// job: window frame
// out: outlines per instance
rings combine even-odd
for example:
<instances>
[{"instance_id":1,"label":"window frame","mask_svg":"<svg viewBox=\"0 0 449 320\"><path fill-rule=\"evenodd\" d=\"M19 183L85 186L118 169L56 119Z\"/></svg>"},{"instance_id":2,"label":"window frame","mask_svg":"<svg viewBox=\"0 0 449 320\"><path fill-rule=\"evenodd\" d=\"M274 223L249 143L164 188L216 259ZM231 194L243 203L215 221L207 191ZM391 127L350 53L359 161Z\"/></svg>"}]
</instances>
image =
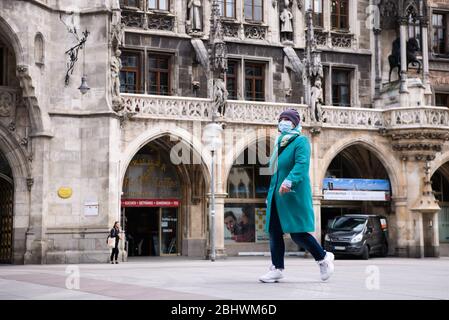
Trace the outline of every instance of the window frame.
<instances>
[{"instance_id":1,"label":"window frame","mask_svg":"<svg viewBox=\"0 0 449 320\"><path fill-rule=\"evenodd\" d=\"M354 70L346 68L333 67L332 70L330 77L331 75L331 101L333 106L342 107L351 107L352 103L352 98L353 94L352 89L352 74ZM338 88L342 87L342 85L336 84L334 82L334 73L336 73L337 72L344 72L347 74L348 84L347 83L348 90L348 104L344 106L341 102L339 103L335 103L334 96L336 92L335 90L335 86L338 86ZM339 99L337 100L341 101L341 91L339 88L338 93Z\"/></svg>"},{"instance_id":2,"label":"window frame","mask_svg":"<svg viewBox=\"0 0 449 320\"><path fill-rule=\"evenodd\" d=\"M171 4L170 0L164 0L167 4L167 9L161 9L160 6L160 0L153 0L156 2L156 6L155 8L151 8L149 4L149 1L151 0L145 0L146 2L146 10L149 11L155 11L170 12Z\"/></svg>"},{"instance_id":3,"label":"window frame","mask_svg":"<svg viewBox=\"0 0 449 320\"><path fill-rule=\"evenodd\" d=\"M147 94L153 95L172 96L172 68L171 63L174 55L160 52L148 51L146 55L147 60L146 75L146 90ZM163 57L167 59L167 69L163 69L157 68L154 69L150 68L149 60L151 56L160 58ZM150 72L156 72L157 76L157 93L152 93L150 89L151 84L149 78L150 76ZM162 72L167 73L167 94L161 94L160 76Z\"/></svg>"},{"instance_id":4,"label":"window frame","mask_svg":"<svg viewBox=\"0 0 449 320\"><path fill-rule=\"evenodd\" d=\"M266 81L265 76L266 78L266 72L267 64L263 62L253 61L245 61L244 64L243 68L244 78L244 97L245 101L263 102L266 101ZM246 68L249 66L253 66L261 67L262 75L260 76L248 76L246 73ZM257 80L262 80L262 90L263 100L260 100L256 99L256 95L255 84ZM251 81L251 86L252 98L251 100L247 99L247 93L246 83L248 79L248 77Z\"/></svg>"},{"instance_id":5,"label":"window frame","mask_svg":"<svg viewBox=\"0 0 449 320\"><path fill-rule=\"evenodd\" d=\"M441 107L445 107L449 108L449 93L445 92L436 92L435 95L435 106ZM437 99L438 99L437 97L440 96L440 97L444 96L446 100L446 105L441 105L437 104Z\"/></svg>"},{"instance_id":6,"label":"window frame","mask_svg":"<svg viewBox=\"0 0 449 320\"><path fill-rule=\"evenodd\" d=\"M432 14L432 52L436 54L437 55L447 55L449 54L448 45L448 30L447 25L449 12L439 11L433 11ZM439 30L442 29L443 31L443 41L444 45L443 46L443 50L442 51L440 47L441 43L439 43L438 50L439 51L435 50L435 43L437 39L437 31ZM434 16L436 16L439 15L443 17L443 21L442 26L438 26L434 24ZM438 42L440 42L439 40L438 38Z\"/></svg>"},{"instance_id":7,"label":"window frame","mask_svg":"<svg viewBox=\"0 0 449 320\"><path fill-rule=\"evenodd\" d=\"M252 10L251 15L251 19L247 18L247 13L245 9L246 5L246 0L242 0L243 8L243 12L244 20L249 22L253 22L260 23L264 22L264 8L265 10L264 0L260 0L261 2L261 19L259 20L255 20L254 18L255 6L254 2L258 0L248 0L252 2L251 6Z\"/></svg>"},{"instance_id":8,"label":"window frame","mask_svg":"<svg viewBox=\"0 0 449 320\"><path fill-rule=\"evenodd\" d=\"M238 100L239 96L239 89L238 91L239 85L239 72L240 64L238 60L233 59L229 59L228 64L228 69L229 71L229 66L230 64L234 65L234 72L232 76L230 78L234 79L234 85L235 99L234 99L229 95L228 94L228 99L231 100ZM230 74L226 71L226 81L225 81L228 92L229 94L228 86L228 79Z\"/></svg>"},{"instance_id":9,"label":"window frame","mask_svg":"<svg viewBox=\"0 0 449 320\"><path fill-rule=\"evenodd\" d=\"M231 19L235 20L237 16L237 11L236 7L237 5L237 1L235 0L219 0L218 2L220 6L224 7L223 8L223 14L221 14L221 17L225 19ZM233 9L232 16L228 16L227 13L227 4L228 2L232 2L233 4ZM221 11L221 7L220 8Z\"/></svg>"},{"instance_id":10,"label":"window frame","mask_svg":"<svg viewBox=\"0 0 449 320\"><path fill-rule=\"evenodd\" d=\"M350 6L349 8L350 3L349 0L331 0L330 3L331 9L330 7L331 24L331 28L332 30L345 31L349 31L349 20L350 16L349 14ZM345 2L347 10L344 15L340 12L342 2ZM332 4L334 1L337 2L337 13L335 14L333 13L332 8ZM344 28L341 27L342 17L343 16L345 17L345 23L346 27ZM336 22L337 26L333 26L333 17L336 16Z\"/></svg>"},{"instance_id":11,"label":"window frame","mask_svg":"<svg viewBox=\"0 0 449 320\"><path fill-rule=\"evenodd\" d=\"M119 2L121 9L122 7L125 8L134 8L141 9L141 4L140 0L136 0L137 4L137 6L133 6L128 4L128 2L131 0L120 0L120 2Z\"/></svg>"},{"instance_id":12,"label":"window frame","mask_svg":"<svg viewBox=\"0 0 449 320\"><path fill-rule=\"evenodd\" d=\"M324 0L306 0L310 3L305 3L307 4L305 5L310 4L310 6L306 6L306 10L308 10L310 8L312 9L313 13L313 23L314 27L320 28L324 28ZM316 18L317 13L315 7L315 1L320 1L321 3L321 10L320 15L321 13L321 19L319 20L319 24L315 24Z\"/></svg>"},{"instance_id":13,"label":"window frame","mask_svg":"<svg viewBox=\"0 0 449 320\"><path fill-rule=\"evenodd\" d=\"M142 56L143 52L139 51L129 50L122 50L121 58L122 57L127 54L137 56L138 60L137 61L137 67L126 67L122 65L120 72L121 73L122 71L127 72L131 72L136 71L136 82L135 86L136 88L136 92L126 92L121 90L121 88L120 87L120 92L127 93L142 94L145 90L143 89L142 82L143 61Z\"/></svg>"}]
</instances>

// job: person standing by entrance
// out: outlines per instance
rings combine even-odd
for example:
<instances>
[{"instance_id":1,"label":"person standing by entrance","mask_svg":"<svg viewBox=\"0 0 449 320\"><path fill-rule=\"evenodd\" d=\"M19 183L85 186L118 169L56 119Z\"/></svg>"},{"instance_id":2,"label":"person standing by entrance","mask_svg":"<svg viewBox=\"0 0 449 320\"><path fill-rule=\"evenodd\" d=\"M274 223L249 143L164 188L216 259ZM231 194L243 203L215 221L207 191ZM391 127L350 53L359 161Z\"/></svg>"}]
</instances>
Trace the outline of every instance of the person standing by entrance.
<instances>
[{"instance_id":1,"label":"person standing by entrance","mask_svg":"<svg viewBox=\"0 0 449 320\"><path fill-rule=\"evenodd\" d=\"M266 220L265 229L270 238L270 247L272 264L269 271L258 279L262 282L267 283L277 282L283 278L285 246L283 237L284 233L289 233L293 241L298 245L310 252L320 267L321 280L326 281L334 271L334 255L324 250L314 237L310 233L315 231L314 216L311 186L309 174L310 158L310 144L308 138L301 134L300 117L296 109L290 109L281 113L278 125L279 135L270 161L271 177L267 200Z\"/></svg>"},{"instance_id":2,"label":"person standing by entrance","mask_svg":"<svg viewBox=\"0 0 449 320\"><path fill-rule=\"evenodd\" d=\"M120 233L121 231L120 229L120 225L118 221L117 220L114 224L113 228L111 229L109 237L112 239L115 239L115 245L112 249L111 255L110 258L111 264L114 264L114 259L113 259L115 256L115 264L118 264L118 259L119 249L118 247L121 235L120 237Z\"/></svg>"}]
</instances>

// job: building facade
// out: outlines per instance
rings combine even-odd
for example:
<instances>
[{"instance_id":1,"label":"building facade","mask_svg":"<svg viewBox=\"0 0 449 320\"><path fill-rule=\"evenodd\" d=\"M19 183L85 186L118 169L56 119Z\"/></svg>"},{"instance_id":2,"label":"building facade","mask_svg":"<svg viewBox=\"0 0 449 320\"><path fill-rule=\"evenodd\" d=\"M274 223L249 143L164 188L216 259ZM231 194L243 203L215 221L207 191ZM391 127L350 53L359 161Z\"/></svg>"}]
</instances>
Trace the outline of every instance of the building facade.
<instances>
[{"instance_id":1,"label":"building facade","mask_svg":"<svg viewBox=\"0 0 449 320\"><path fill-rule=\"evenodd\" d=\"M212 156L203 142L207 123L211 122L217 98L210 63L210 42L217 38L211 11L218 4L227 60L225 79L226 105L219 122L223 127L223 146L215 152L215 242L218 256L269 251L268 238L263 229L266 195L270 177L267 166L277 132L277 118L284 109L296 108L301 116L302 132L310 139L312 154L310 173L316 222L315 236L322 241L328 222L344 213L376 213L388 217L389 255L409 257L449 256L449 5L447 1L403 0L231 0L219 1L197 0L82 0L74 2L67 0L0 1L0 259L2 263L57 263L106 262L108 257L107 234L114 221L120 221L127 234L121 251L128 256L181 255L206 258L209 254ZM352 198L348 189L344 197L331 196L334 179L382 180L388 187L379 198ZM322 64L321 86L313 86L322 95L319 121L311 111L310 91L304 71L311 30L313 42ZM287 239L290 252L299 249ZM307 9L313 10L308 24Z\"/></svg>"}]
</instances>

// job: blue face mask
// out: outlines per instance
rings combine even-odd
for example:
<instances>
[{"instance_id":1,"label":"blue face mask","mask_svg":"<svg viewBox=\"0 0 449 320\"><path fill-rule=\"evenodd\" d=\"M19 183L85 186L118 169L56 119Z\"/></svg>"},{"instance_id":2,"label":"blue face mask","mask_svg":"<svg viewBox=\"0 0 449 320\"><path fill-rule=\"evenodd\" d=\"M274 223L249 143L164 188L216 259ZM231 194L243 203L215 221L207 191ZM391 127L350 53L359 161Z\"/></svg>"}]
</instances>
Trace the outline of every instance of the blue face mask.
<instances>
[{"instance_id":1,"label":"blue face mask","mask_svg":"<svg viewBox=\"0 0 449 320\"><path fill-rule=\"evenodd\" d=\"M292 130L293 126L293 123L291 121L287 120L283 120L279 122L278 127L279 131L282 133L288 132L288 131Z\"/></svg>"}]
</instances>

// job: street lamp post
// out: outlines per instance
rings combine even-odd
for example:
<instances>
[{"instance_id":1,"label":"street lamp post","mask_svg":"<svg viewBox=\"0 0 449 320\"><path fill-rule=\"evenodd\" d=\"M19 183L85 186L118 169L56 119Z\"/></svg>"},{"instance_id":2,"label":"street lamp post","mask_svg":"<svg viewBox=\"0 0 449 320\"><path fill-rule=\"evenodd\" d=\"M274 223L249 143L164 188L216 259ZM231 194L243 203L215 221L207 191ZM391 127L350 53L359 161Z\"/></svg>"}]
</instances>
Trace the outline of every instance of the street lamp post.
<instances>
[{"instance_id":1,"label":"street lamp post","mask_svg":"<svg viewBox=\"0 0 449 320\"><path fill-rule=\"evenodd\" d=\"M211 185L210 222L210 257L211 261L215 261L216 257L216 253L215 206L215 156L217 152L221 147L222 143L221 135L223 130L222 125L216 121L224 117L226 102L228 94L225 83L225 76L227 69L227 49L224 37L219 4L217 0L213 0L211 6L211 19L210 17L211 26L209 38L209 73L211 78L212 90L212 103L211 122L205 127L203 135L203 142L211 153Z\"/></svg>"},{"instance_id":2,"label":"street lamp post","mask_svg":"<svg viewBox=\"0 0 449 320\"><path fill-rule=\"evenodd\" d=\"M210 188L211 192L210 215L210 224L209 228L210 232L210 257L211 261L215 261L216 257L215 240L215 157L216 151L220 149L222 144L222 140L221 136L223 130L221 125L215 122L211 122L205 127L203 135L203 142L208 149L211 153L211 186Z\"/></svg>"}]
</instances>

